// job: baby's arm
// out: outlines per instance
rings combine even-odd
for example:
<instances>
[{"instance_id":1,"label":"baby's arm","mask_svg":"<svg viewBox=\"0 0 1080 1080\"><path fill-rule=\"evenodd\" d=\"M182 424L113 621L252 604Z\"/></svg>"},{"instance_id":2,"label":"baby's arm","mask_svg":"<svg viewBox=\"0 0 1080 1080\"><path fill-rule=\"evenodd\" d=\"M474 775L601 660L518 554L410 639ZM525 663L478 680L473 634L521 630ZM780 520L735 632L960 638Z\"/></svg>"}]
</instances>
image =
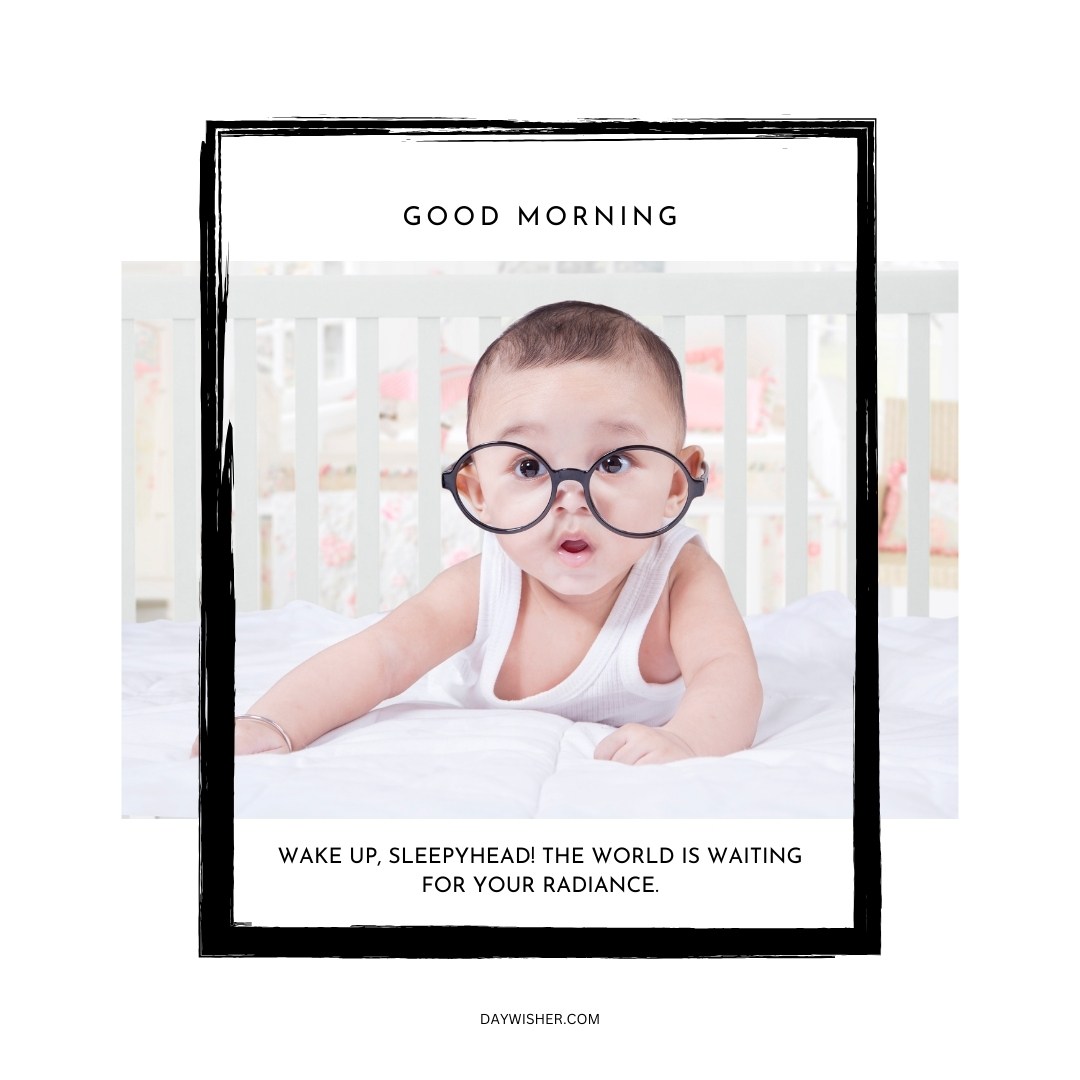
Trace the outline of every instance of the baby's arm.
<instances>
[{"instance_id":1,"label":"baby's arm","mask_svg":"<svg viewBox=\"0 0 1080 1080\"><path fill-rule=\"evenodd\" d=\"M303 748L327 732L369 712L381 702L404 691L428 671L468 645L475 637L479 590L479 556L445 570L430 585L370 627L317 654L284 676L246 711L272 720L288 733L294 751ZM243 754L282 749L282 737L269 725L239 718L236 723L236 754Z\"/></svg>"},{"instance_id":2,"label":"baby's arm","mask_svg":"<svg viewBox=\"0 0 1080 1080\"><path fill-rule=\"evenodd\" d=\"M687 689L674 717L659 729L631 723L610 734L596 747L597 759L621 761L630 764L652 764L692 756L721 756L752 746L762 703L762 690L750 639L721 569L699 544L686 544L677 560L669 595L670 641Z\"/></svg>"}]
</instances>

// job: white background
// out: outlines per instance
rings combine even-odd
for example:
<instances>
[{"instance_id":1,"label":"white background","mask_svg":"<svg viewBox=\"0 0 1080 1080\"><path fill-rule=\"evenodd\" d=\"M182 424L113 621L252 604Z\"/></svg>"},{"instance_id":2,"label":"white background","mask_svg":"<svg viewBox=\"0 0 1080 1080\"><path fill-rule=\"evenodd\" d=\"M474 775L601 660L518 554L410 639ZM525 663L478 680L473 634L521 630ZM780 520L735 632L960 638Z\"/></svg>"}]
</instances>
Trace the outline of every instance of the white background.
<instances>
[{"instance_id":1,"label":"white background","mask_svg":"<svg viewBox=\"0 0 1080 1080\"><path fill-rule=\"evenodd\" d=\"M871 17L865 4L774 5L758 14L674 2L643 15L588 15L579 3L523 11L521 27L464 5L392 15L315 3L232 14L198 2L161 17L138 5L63 6L8 19L4 294L8 329L4 433L10 523L3 537L7 623L7 982L17 994L6 1050L29 1076L98 1069L115 1076L354 1074L396 1068L407 1075L467 1067L479 1075L546 1076L555 1061L632 1077L703 1069L774 1076L809 1070L839 1077L1059 1072L1073 1009L1049 977L1076 959L1069 828L1076 753L1073 610L1077 598L1072 571L1069 412L1077 398L1074 170L1058 112L1073 99L1067 35L1049 3L1028 4L1025 21L971 24L959 5L914 3ZM965 549L960 821L883 823L884 956L807 961L382 961L197 959L195 825L118 820L119 263L198 257L198 149L205 119L323 114L576 118L580 116L877 116L880 259L960 261ZM480 1011L600 1011L599 1028L481 1028ZM57 590L80 614L57 619Z\"/></svg>"}]
</instances>

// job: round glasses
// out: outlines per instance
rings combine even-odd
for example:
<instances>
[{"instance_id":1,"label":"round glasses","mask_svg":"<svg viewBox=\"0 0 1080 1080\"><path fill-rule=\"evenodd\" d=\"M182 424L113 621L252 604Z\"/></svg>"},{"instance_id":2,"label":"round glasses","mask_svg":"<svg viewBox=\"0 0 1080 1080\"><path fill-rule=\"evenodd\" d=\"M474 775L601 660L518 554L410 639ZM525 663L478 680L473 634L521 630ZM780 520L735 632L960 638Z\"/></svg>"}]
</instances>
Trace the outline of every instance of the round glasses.
<instances>
[{"instance_id":1,"label":"round glasses","mask_svg":"<svg viewBox=\"0 0 1080 1080\"><path fill-rule=\"evenodd\" d=\"M451 492L463 513L478 526L493 533L516 533L537 525L556 502L560 485L570 480L580 484L590 512L603 526L620 535L633 538L655 537L674 527L684 517L692 500L705 492L708 470L705 464L701 478L693 478L681 460L661 448L643 445L622 446L603 455L587 469L552 469L540 455L522 444L498 441L472 447L442 474L442 486Z\"/></svg>"}]
</instances>

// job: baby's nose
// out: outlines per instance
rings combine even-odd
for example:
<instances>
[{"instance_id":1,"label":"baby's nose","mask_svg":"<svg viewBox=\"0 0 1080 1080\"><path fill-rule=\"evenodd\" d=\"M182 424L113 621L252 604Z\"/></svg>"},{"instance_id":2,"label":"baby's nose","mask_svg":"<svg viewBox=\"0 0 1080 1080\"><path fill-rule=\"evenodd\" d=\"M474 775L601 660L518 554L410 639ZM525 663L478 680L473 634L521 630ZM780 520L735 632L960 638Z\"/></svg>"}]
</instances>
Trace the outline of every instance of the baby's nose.
<instances>
[{"instance_id":1,"label":"baby's nose","mask_svg":"<svg viewBox=\"0 0 1080 1080\"><path fill-rule=\"evenodd\" d=\"M566 480L559 485L556 496L556 505L567 510L573 510L587 507L583 485L577 481L571 480Z\"/></svg>"}]
</instances>

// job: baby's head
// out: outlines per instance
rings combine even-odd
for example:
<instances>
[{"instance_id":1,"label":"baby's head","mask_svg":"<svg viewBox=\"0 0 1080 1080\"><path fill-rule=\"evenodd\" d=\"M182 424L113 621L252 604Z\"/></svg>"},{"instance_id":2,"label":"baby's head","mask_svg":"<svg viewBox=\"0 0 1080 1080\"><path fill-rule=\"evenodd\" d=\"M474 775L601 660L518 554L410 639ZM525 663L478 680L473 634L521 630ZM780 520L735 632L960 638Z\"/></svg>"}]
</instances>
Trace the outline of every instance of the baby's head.
<instances>
[{"instance_id":1,"label":"baby's head","mask_svg":"<svg viewBox=\"0 0 1080 1080\"><path fill-rule=\"evenodd\" d=\"M620 310L602 305L578 301L565 301L536 308L511 325L484 351L472 375L468 397L468 438L471 445L483 439L506 438L505 434L475 431L475 419L485 401L485 388L495 375L504 376L581 364L610 366L614 379L637 382L649 396L658 395L666 407L672 425L670 450L677 451L685 439L686 419L681 372L673 353L658 335Z\"/></svg>"},{"instance_id":2,"label":"baby's head","mask_svg":"<svg viewBox=\"0 0 1080 1080\"><path fill-rule=\"evenodd\" d=\"M601 305L565 301L537 309L510 326L481 357L470 383L467 437L471 448L443 478L465 513L476 523L495 532L504 551L524 572L560 596L591 595L620 582L657 536L674 526L688 509L692 487L700 487L705 465L702 447L685 447L686 421L680 370L670 350L658 336L622 312Z\"/></svg>"}]
</instances>

